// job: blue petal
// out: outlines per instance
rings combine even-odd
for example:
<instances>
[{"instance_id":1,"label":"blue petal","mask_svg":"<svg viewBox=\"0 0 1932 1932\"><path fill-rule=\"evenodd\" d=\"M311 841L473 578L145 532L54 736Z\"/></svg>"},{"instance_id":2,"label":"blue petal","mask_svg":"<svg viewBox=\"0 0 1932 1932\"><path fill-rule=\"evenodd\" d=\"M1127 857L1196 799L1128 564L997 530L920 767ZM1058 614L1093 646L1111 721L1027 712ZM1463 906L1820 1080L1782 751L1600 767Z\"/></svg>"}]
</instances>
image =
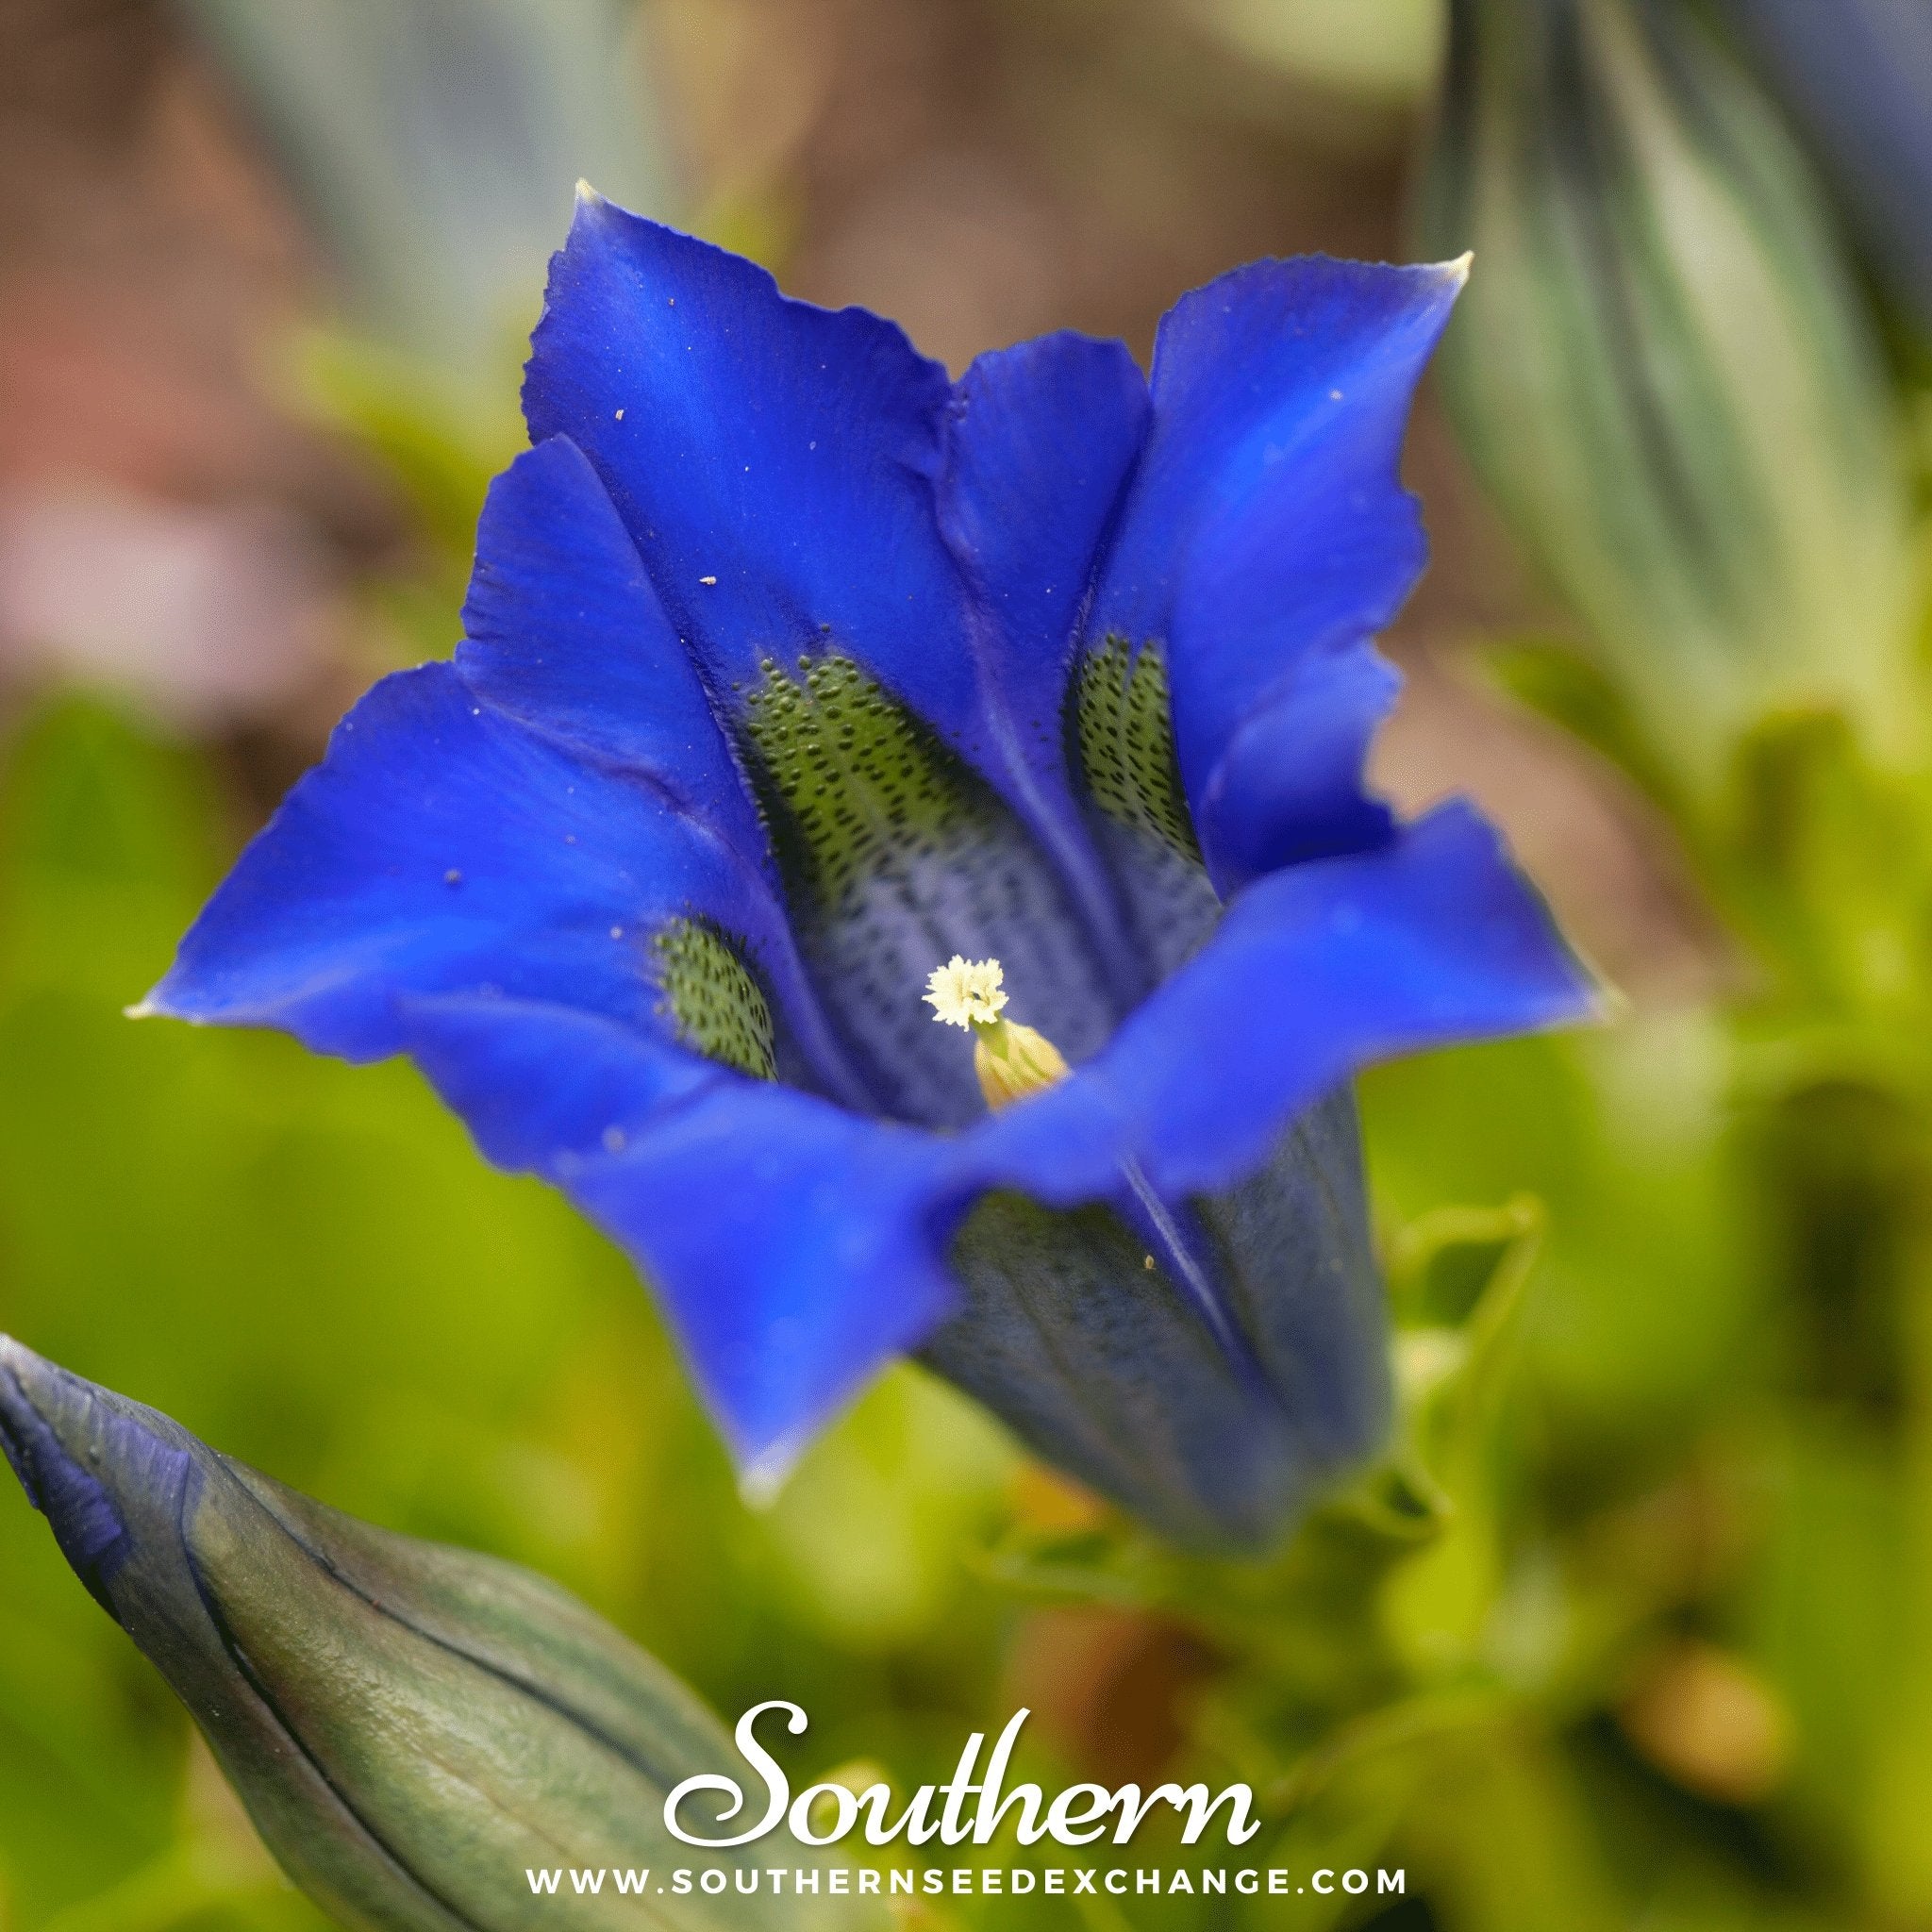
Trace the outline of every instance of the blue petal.
<instances>
[{"instance_id":1,"label":"blue petal","mask_svg":"<svg viewBox=\"0 0 1932 1932\"><path fill-rule=\"evenodd\" d=\"M1028 824L1052 851L1108 960L1124 966L1132 956L1106 874L1070 794L1065 754L1064 705L1077 626L1106 541L1146 432L1150 407L1145 382L1124 344L1062 332L977 358L956 389L947 466L939 490L939 523L971 594L970 630L983 697L979 719L961 747L980 770L1014 772L1026 789L1021 803ZM1136 974L1121 974L1115 991L1128 1001L1144 989Z\"/></svg>"},{"instance_id":2,"label":"blue petal","mask_svg":"<svg viewBox=\"0 0 1932 1932\"><path fill-rule=\"evenodd\" d=\"M988 685L1003 692L1013 723L1025 734L1022 755L1056 774L1063 771L1061 708L1077 623L1108 530L1147 429L1150 407L1145 381L1124 344L1062 332L979 357L958 384L939 511L941 529L973 591L977 622L975 641Z\"/></svg>"},{"instance_id":3,"label":"blue petal","mask_svg":"<svg viewBox=\"0 0 1932 1932\"><path fill-rule=\"evenodd\" d=\"M1224 1348L1174 1280L1144 1266L1147 1242L1128 1211L1051 1212L1007 1191L989 1199L967 1220L950 1253L964 1287L960 1309L925 1342L921 1358L997 1413L1038 1451L1175 1541L1194 1545L1253 1545L1270 1539L1325 1465L1293 1415L1257 1372L1245 1347ZM1320 1250L1297 1247L1277 1252L1283 1293L1326 1290ZM1342 1365L1345 1371L1381 1375L1384 1356L1374 1347Z\"/></svg>"},{"instance_id":4,"label":"blue petal","mask_svg":"<svg viewBox=\"0 0 1932 1932\"><path fill-rule=\"evenodd\" d=\"M1359 1132L1352 1091L1344 1087L1299 1113L1265 1165L1199 1204L1224 1261L1219 1282L1233 1322L1299 1428L1316 1471L1333 1471L1367 1454L1386 1432L1391 1404L1386 1299L1370 1233Z\"/></svg>"},{"instance_id":5,"label":"blue petal","mask_svg":"<svg viewBox=\"0 0 1932 1932\"><path fill-rule=\"evenodd\" d=\"M590 197L555 263L524 391L532 438L567 436L589 456L637 547L672 625L725 704L809 660L838 652L858 661L996 790L1047 851L1104 959L1120 937L1101 869L1080 834L1061 767L1058 707L1074 609L1141 429L1144 387L1120 348L1061 336L984 362L955 393L941 368L917 355L899 328L856 308L834 312L787 298L757 265Z\"/></svg>"},{"instance_id":6,"label":"blue petal","mask_svg":"<svg viewBox=\"0 0 1932 1932\"><path fill-rule=\"evenodd\" d=\"M1305 813L1329 828L1350 821L1380 837L1388 827L1356 805L1360 777L1330 761L1326 786L1285 789L1269 777L1270 760L1244 758L1222 772L1237 732L1261 710L1282 710L1267 735L1286 752L1295 742L1294 714L1311 702L1310 735L1332 741L1335 693L1328 680L1305 669L1311 658L1355 645L1391 622L1423 566L1426 554L1417 507L1397 481L1399 449L1413 390L1462 283L1462 267L1387 268L1307 258L1244 267L1183 299L1163 322L1154 364L1154 427L1096 597L1089 637L1167 643L1178 759L1208 868L1224 893L1323 839L1303 823Z\"/></svg>"},{"instance_id":7,"label":"blue petal","mask_svg":"<svg viewBox=\"0 0 1932 1932\"><path fill-rule=\"evenodd\" d=\"M957 1301L940 1237L964 1202L946 1177L945 1143L919 1131L865 1120L792 1090L737 1082L709 1089L657 1120L623 1155L593 1164L567 1184L574 1198L616 1239L634 1250L675 1313L685 1346L747 1473L755 1481L779 1476L808 1438L888 1360L926 1336Z\"/></svg>"},{"instance_id":8,"label":"blue petal","mask_svg":"<svg viewBox=\"0 0 1932 1932\"><path fill-rule=\"evenodd\" d=\"M1161 1217L1192 1254L1212 1307L1204 1321L1203 1301L1128 1191L1108 1210L1047 1211L1008 1191L988 1199L967 1221L951 1252L965 1287L962 1308L925 1345L924 1358L998 1412L1037 1449L1182 1543L1251 1548L1272 1544L1315 1488L1371 1451L1385 1432L1390 1406L1385 1300L1370 1241L1354 1108L1345 1091L1304 1111L1263 1167L1216 1194L1165 1207Z\"/></svg>"},{"instance_id":9,"label":"blue petal","mask_svg":"<svg viewBox=\"0 0 1932 1932\"><path fill-rule=\"evenodd\" d=\"M385 678L337 728L325 763L303 778L209 902L142 1010L193 1020L283 1026L315 1049L360 1061L399 1051L396 993L461 991L568 1003L641 1025L660 1025L647 949L655 924L670 916L707 914L746 939L781 980L791 941L761 883L713 836L675 811L653 785L583 762L486 706L445 663Z\"/></svg>"},{"instance_id":10,"label":"blue petal","mask_svg":"<svg viewBox=\"0 0 1932 1932\"><path fill-rule=\"evenodd\" d=\"M1372 848L1391 838L1396 822L1386 805L1364 791L1364 770L1374 736L1393 704L1402 681L1396 670L1367 642L1305 657L1267 692L1231 734L1193 809L1197 822L1215 827L1216 884L1228 892L1269 871L1307 859Z\"/></svg>"},{"instance_id":11,"label":"blue petal","mask_svg":"<svg viewBox=\"0 0 1932 1932\"><path fill-rule=\"evenodd\" d=\"M462 679L492 707L583 759L653 779L689 815L706 820L750 862L767 863L765 841L751 801L690 657L673 631L622 522L586 457L564 438L555 438L524 454L491 485L478 528L475 568L463 613L465 639L455 659Z\"/></svg>"},{"instance_id":12,"label":"blue petal","mask_svg":"<svg viewBox=\"0 0 1932 1932\"><path fill-rule=\"evenodd\" d=\"M659 1292L700 1387L745 1472L756 1480L779 1475L799 1448L892 1355L916 1345L954 1305L957 1293L941 1257L945 1227L963 1204L944 1140L856 1116L810 1095L733 1075L590 1016L504 1003L438 1000L410 1003L407 1018L411 1053L493 1160L545 1172L633 1257Z\"/></svg>"},{"instance_id":13,"label":"blue petal","mask_svg":"<svg viewBox=\"0 0 1932 1932\"><path fill-rule=\"evenodd\" d=\"M979 1171L991 1185L1017 1185L1057 1206L1095 1198L1131 1162L1163 1199L1214 1191L1257 1170L1294 1116L1369 1062L1433 1046L1498 1037L1574 1020L1591 1010L1591 986L1533 891L1508 863L1493 830L1468 806L1451 803L1402 830L1381 849L1288 868L1257 881L1233 901L1211 941L1124 1022L1103 1053L1060 1085L995 1117L977 1134Z\"/></svg>"},{"instance_id":14,"label":"blue petal","mask_svg":"<svg viewBox=\"0 0 1932 1932\"><path fill-rule=\"evenodd\" d=\"M405 995L397 1004L403 1047L425 1068L447 1104L462 1117L488 1160L510 1171L535 1172L558 1182L576 1171L585 1158L625 1145L660 1108L675 1105L708 1085L746 1077L699 1055L596 1013L560 1004L460 994Z\"/></svg>"},{"instance_id":15,"label":"blue petal","mask_svg":"<svg viewBox=\"0 0 1932 1932\"><path fill-rule=\"evenodd\" d=\"M958 730L975 701L958 576L940 540L932 508L950 388L944 370L918 356L898 328L855 308L834 312L785 298L761 267L590 196L581 200L566 246L556 258L525 386L525 407L533 441L564 434L589 456L639 549L666 612L719 690L758 681L766 665L836 648L858 658L942 731Z\"/></svg>"}]
</instances>

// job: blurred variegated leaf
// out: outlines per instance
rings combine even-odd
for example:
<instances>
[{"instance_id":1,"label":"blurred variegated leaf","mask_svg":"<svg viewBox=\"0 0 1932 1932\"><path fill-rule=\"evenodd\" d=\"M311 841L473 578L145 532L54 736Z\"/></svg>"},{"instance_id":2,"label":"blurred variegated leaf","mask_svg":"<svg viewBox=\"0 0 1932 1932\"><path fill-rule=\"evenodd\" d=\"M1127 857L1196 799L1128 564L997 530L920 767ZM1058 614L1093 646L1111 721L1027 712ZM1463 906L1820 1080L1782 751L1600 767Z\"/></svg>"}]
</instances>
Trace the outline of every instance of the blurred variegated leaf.
<instances>
[{"instance_id":1,"label":"blurred variegated leaf","mask_svg":"<svg viewBox=\"0 0 1932 1932\"><path fill-rule=\"evenodd\" d=\"M245 99L343 275L357 319L383 341L469 378L495 372L536 317L547 258L568 220L575 183L582 176L632 207L663 209L668 189L627 0L181 0L189 17Z\"/></svg>"},{"instance_id":2,"label":"blurred variegated leaf","mask_svg":"<svg viewBox=\"0 0 1932 1932\"><path fill-rule=\"evenodd\" d=\"M1932 334L1932 7L1915 0L1720 0L1720 9L1737 25L1857 226L1874 265Z\"/></svg>"},{"instance_id":3,"label":"blurred variegated leaf","mask_svg":"<svg viewBox=\"0 0 1932 1932\"><path fill-rule=\"evenodd\" d=\"M1424 246L1439 256L1473 247L1478 263L1438 367L1450 413L1480 476L1528 551L1582 618L1633 692L1648 731L1694 786L1708 789L1739 732L1774 708L1819 703L1846 708L1882 747L1908 746L1912 571L1898 426L1865 317L1803 162L1768 105L1682 9L1647 0L1456 0L1445 101L1422 208Z\"/></svg>"}]
</instances>

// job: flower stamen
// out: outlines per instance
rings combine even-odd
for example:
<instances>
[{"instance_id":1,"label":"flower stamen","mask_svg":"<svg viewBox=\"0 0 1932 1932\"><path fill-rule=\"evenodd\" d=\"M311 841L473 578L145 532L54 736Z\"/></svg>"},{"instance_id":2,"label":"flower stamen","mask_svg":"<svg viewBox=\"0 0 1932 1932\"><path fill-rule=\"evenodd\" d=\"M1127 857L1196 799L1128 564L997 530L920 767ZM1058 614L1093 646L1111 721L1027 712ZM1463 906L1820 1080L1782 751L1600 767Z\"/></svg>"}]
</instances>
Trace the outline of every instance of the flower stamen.
<instances>
[{"instance_id":1,"label":"flower stamen","mask_svg":"<svg viewBox=\"0 0 1932 1932\"><path fill-rule=\"evenodd\" d=\"M1003 969L997 959L969 960L957 953L946 965L934 970L929 976L925 1002L934 1008L936 1020L969 1030L974 1024L995 1024L1008 998L1003 989Z\"/></svg>"},{"instance_id":2,"label":"flower stamen","mask_svg":"<svg viewBox=\"0 0 1932 1932\"><path fill-rule=\"evenodd\" d=\"M974 1035L974 1068L990 1109L996 1110L1019 1099L1044 1090L1068 1076L1068 1064L1054 1044L1037 1030L1003 1017L1008 997L1003 989L1003 969L997 959L970 961L956 954L946 965L932 971L925 998L940 1023L958 1025Z\"/></svg>"}]
</instances>

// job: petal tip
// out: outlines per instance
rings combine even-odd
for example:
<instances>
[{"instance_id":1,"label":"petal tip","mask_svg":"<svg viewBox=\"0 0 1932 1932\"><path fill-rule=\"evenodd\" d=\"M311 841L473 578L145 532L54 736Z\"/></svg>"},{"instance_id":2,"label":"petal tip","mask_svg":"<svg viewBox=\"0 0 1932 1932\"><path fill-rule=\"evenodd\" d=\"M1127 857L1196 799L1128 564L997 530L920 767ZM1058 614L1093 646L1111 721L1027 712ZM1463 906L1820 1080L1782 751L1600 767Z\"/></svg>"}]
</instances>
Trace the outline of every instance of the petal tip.
<instances>
[{"instance_id":1,"label":"petal tip","mask_svg":"<svg viewBox=\"0 0 1932 1932\"><path fill-rule=\"evenodd\" d=\"M46 1418L35 1396L45 1393L59 1372L39 1355L8 1334L0 1334L0 1441L13 1446L21 1441L33 1420L44 1424ZM25 1485L27 1480L17 1459L13 1463Z\"/></svg>"},{"instance_id":2,"label":"petal tip","mask_svg":"<svg viewBox=\"0 0 1932 1932\"><path fill-rule=\"evenodd\" d=\"M9 1337L0 1336L0 1452L34 1507L42 1507L26 1446L25 1409L30 1408L15 1363L22 1357L33 1357Z\"/></svg>"},{"instance_id":3,"label":"petal tip","mask_svg":"<svg viewBox=\"0 0 1932 1932\"><path fill-rule=\"evenodd\" d=\"M740 1470L738 1483L739 1495L747 1508L761 1513L774 1506L796 1465L800 1450L800 1444L788 1442L774 1447Z\"/></svg>"},{"instance_id":4,"label":"petal tip","mask_svg":"<svg viewBox=\"0 0 1932 1932\"><path fill-rule=\"evenodd\" d=\"M1622 1023L1633 1010L1633 1003L1628 994L1598 973L1591 963L1578 956L1588 981L1581 991L1581 1024L1607 1027Z\"/></svg>"},{"instance_id":5,"label":"petal tip","mask_svg":"<svg viewBox=\"0 0 1932 1932\"><path fill-rule=\"evenodd\" d=\"M131 1020L168 1019L197 1024L206 1024L208 1014L206 1008L197 1008L193 995L181 984L185 970L182 960L178 960L138 1000L121 1008L123 1016Z\"/></svg>"},{"instance_id":6,"label":"petal tip","mask_svg":"<svg viewBox=\"0 0 1932 1932\"><path fill-rule=\"evenodd\" d=\"M117 1615L108 1590L132 1547L125 1515L110 1482L139 1458L128 1456L120 1436L131 1425L120 1417L103 1415L100 1391L9 1338L0 1338L0 1448L32 1507L46 1516L59 1547L85 1588L109 1615Z\"/></svg>"},{"instance_id":7,"label":"petal tip","mask_svg":"<svg viewBox=\"0 0 1932 1932\"><path fill-rule=\"evenodd\" d=\"M16 1421L16 1405L25 1401L25 1382L41 1359L9 1335L0 1331L0 1446L10 1446L12 1440L11 1424ZM25 1478L15 1461L15 1469L25 1484Z\"/></svg>"},{"instance_id":8,"label":"petal tip","mask_svg":"<svg viewBox=\"0 0 1932 1932\"><path fill-rule=\"evenodd\" d=\"M69 1440L85 1435L85 1420L92 1415L95 1391L91 1384L54 1364L10 1336L0 1336L0 1436L23 1450L37 1443L71 1457L75 1444ZM34 1489L15 1458L14 1465L31 1494Z\"/></svg>"}]
</instances>

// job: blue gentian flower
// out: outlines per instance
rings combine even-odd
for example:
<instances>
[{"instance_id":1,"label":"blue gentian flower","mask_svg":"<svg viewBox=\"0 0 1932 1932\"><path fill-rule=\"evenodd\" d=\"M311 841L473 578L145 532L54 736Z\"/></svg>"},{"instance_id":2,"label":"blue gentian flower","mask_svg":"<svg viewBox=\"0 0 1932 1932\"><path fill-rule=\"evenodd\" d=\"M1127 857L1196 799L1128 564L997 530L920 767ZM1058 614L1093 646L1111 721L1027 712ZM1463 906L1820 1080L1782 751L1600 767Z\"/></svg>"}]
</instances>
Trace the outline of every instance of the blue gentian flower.
<instances>
[{"instance_id":1,"label":"blue gentian flower","mask_svg":"<svg viewBox=\"0 0 1932 1932\"><path fill-rule=\"evenodd\" d=\"M532 445L491 488L457 656L379 683L235 867L142 1011L289 1029L314 1049L358 1060L409 1054L499 1165L547 1175L632 1255L660 1293L698 1381L749 1478L768 1481L886 1358L917 1350L1054 1459L1182 1540L1256 1544L1277 1534L1317 1482L1375 1443L1389 1409L1380 1291L1369 1251L1348 1076L1374 1057L1557 1023L1584 1009L1586 982L1489 828L1460 803L1404 825L1363 786L1364 753L1397 680L1370 646L1422 569L1424 541L1395 468L1409 397L1464 273L1307 259L1257 263L1183 299L1162 325L1150 385L1121 344L1060 333L979 358L957 384L878 317L789 301L757 266L586 195L553 271L524 392ZM1072 1072L991 1111L969 1042L926 1004L934 972L997 960L1006 1012Z\"/></svg>"}]
</instances>

